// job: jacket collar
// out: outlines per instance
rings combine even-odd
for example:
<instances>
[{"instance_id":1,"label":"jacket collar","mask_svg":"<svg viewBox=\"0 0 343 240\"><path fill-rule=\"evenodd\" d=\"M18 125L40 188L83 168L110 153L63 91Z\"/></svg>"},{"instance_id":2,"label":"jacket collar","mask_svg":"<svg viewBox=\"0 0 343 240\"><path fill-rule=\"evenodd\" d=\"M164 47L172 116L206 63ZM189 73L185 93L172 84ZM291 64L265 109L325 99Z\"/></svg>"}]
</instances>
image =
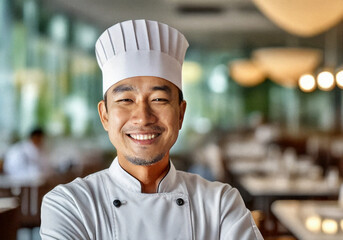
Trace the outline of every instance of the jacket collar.
<instances>
[{"instance_id":1,"label":"jacket collar","mask_svg":"<svg viewBox=\"0 0 343 240\"><path fill-rule=\"evenodd\" d=\"M141 185L139 181L134 177L122 168L119 163L117 158L115 158L112 163L109 169L110 174L112 179L117 183L124 189L135 192L141 192ZM166 192L170 192L175 191L177 186L176 175L176 170L174 166L170 160L170 167L168 172L165 177L161 180L158 186L157 192L159 193Z\"/></svg>"}]
</instances>

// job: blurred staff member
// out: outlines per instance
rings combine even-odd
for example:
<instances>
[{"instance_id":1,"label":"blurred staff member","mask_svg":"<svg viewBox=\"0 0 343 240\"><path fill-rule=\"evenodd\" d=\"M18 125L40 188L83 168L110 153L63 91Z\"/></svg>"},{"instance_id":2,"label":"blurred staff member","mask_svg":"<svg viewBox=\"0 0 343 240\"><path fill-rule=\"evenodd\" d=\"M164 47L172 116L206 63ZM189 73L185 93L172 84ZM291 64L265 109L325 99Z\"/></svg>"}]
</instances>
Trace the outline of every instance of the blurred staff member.
<instances>
[{"instance_id":1,"label":"blurred staff member","mask_svg":"<svg viewBox=\"0 0 343 240\"><path fill-rule=\"evenodd\" d=\"M5 174L16 177L38 177L48 173L49 167L47 160L43 152L44 138L45 137L44 132L41 128L35 128L30 134L29 139L21 141L13 145L8 151L5 155L4 166L4 170Z\"/></svg>"},{"instance_id":2,"label":"blurred staff member","mask_svg":"<svg viewBox=\"0 0 343 240\"><path fill-rule=\"evenodd\" d=\"M181 69L188 43L184 36L175 29L156 21L136 20L122 22L109 28L101 35L96 44L97 59L103 73L103 88L104 100L99 102L98 107L101 122L117 152L117 157L108 169L95 173L83 179L79 178L68 184L59 186L46 195L43 201L41 220L41 236L43 240L52 239L147 239L151 240L172 239L201 240L224 239L263 239L237 190L226 184L207 181L200 176L176 170L169 158L169 152L176 140L183 121L186 106L181 89Z\"/></svg>"}]
</instances>

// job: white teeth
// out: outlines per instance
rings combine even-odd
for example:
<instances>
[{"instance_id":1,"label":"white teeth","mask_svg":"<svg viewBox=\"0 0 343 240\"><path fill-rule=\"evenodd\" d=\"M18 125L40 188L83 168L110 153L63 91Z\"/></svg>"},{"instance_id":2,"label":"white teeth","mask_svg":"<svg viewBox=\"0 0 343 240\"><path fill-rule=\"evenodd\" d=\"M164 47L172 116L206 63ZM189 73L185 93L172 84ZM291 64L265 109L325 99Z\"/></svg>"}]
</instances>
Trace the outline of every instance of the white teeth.
<instances>
[{"instance_id":1,"label":"white teeth","mask_svg":"<svg viewBox=\"0 0 343 240\"><path fill-rule=\"evenodd\" d=\"M139 140L150 140L156 137L158 135L152 134L146 134L142 135L144 134L138 134L136 135L134 134L129 135L134 139Z\"/></svg>"}]
</instances>

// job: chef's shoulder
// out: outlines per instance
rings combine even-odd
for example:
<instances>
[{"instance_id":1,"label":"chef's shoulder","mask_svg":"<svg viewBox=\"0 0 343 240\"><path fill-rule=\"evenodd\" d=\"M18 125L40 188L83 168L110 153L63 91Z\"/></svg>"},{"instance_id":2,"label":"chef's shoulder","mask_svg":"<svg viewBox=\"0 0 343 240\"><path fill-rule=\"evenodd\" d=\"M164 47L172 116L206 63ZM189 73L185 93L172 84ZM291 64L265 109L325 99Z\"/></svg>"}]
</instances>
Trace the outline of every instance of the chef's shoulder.
<instances>
[{"instance_id":1,"label":"chef's shoulder","mask_svg":"<svg viewBox=\"0 0 343 240\"><path fill-rule=\"evenodd\" d=\"M98 204L97 203L106 201L106 189L103 183L106 182L106 178L108 174L106 169L83 178L78 178L71 182L66 184L60 184L44 196L41 209L41 233L42 239L95 239L92 234L96 233L97 226L94 221L97 214L102 212L102 205Z\"/></svg>"},{"instance_id":2,"label":"chef's shoulder","mask_svg":"<svg viewBox=\"0 0 343 240\"><path fill-rule=\"evenodd\" d=\"M55 198L62 198L69 199L69 201L74 201L77 199L93 199L96 197L103 196L98 194L104 191L103 186L107 185L110 180L108 176L108 169L106 169L101 171L91 174L83 178L79 177L69 183L65 184L61 184L57 186L44 196L44 199Z\"/></svg>"}]
</instances>

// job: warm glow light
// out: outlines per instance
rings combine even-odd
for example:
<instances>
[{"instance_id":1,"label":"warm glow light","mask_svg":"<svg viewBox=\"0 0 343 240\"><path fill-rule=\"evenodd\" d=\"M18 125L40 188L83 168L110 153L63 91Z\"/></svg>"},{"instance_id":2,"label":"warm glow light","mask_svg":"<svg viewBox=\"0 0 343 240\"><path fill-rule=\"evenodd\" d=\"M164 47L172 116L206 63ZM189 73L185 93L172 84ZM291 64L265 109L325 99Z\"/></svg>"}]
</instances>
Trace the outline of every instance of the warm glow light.
<instances>
[{"instance_id":1,"label":"warm glow light","mask_svg":"<svg viewBox=\"0 0 343 240\"><path fill-rule=\"evenodd\" d=\"M252 55L253 59L266 73L269 78L275 82L283 86L290 87L295 87L298 85L298 81L301 75L311 72L315 70L322 59L322 53L319 49L305 48L284 48L281 47L277 48L264 48L258 49L253 51Z\"/></svg>"},{"instance_id":2,"label":"warm glow light","mask_svg":"<svg viewBox=\"0 0 343 240\"><path fill-rule=\"evenodd\" d=\"M186 61L183 63L182 74L182 78L185 83L194 83L199 81L201 77L202 73L202 69L199 63L196 62Z\"/></svg>"},{"instance_id":3,"label":"warm glow light","mask_svg":"<svg viewBox=\"0 0 343 240\"><path fill-rule=\"evenodd\" d=\"M321 228L321 219L320 217L315 215L316 216L311 216L307 218L306 217L305 225L308 230L312 232L320 232Z\"/></svg>"},{"instance_id":4,"label":"warm glow light","mask_svg":"<svg viewBox=\"0 0 343 240\"><path fill-rule=\"evenodd\" d=\"M230 71L229 71L232 78L234 80L239 84L243 86L250 87L255 86L261 83L265 80L266 76L265 72L260 68L258 64L251 60L237 60L230 62L229 67Z\"/></svg>"},{"instance_id":5,"label":"warm glow light","mask_svg":"<svg viewBox=\"0 0 343 240\"><path fill-rule=\"evenodd\" d=\"M289 32L301 36L312 36L324 32L341 21L343 17L343 5L341 0L329 0L331 1L323 0L253 0L257 7L270 19L280 27Z\"/></svg>"},{"instance_id":6,"label":"warm glow light","mask_svg":"<svg viewBox=\"0 0 343 240\"><path fill-rule=\"evenodd\" d=\"M311 92L315 89L316 85L315 78L310 74L305 74L301 76L299 80L299 86L302 91L307 92Z\"/></svg>"},{"instance_id":7,"label":"warm glow light","mask_svg":"<svg viewBox=\"0 0 343 240\"><path fill-rule=\"evenodd\" d=\"M333 89L334 87L334 83L335 83L333 74L331 72L327 71L322 71L324 72L319 73L317 77L317 80L318 86L321 90L328 91Z\"/></svg>"},{"instance_id":8,"label":"warm glow light","mask_svg":"<svg viewBox=\"0 0 343 240\"><path fill-rule=\"evenodd\" d=\"M30 68L32 69L25 69L17 70L15 73L15 78L14 76L15 83L16 85L21 86L25 85L30 84L37 86L37 87L43 85L45 79L45 75L42 69L34 68Z\"/></svg>"},{"instance_id":9,"label":"warm glow light","mask_svg":"<svg viewBox=\"0 0 343 240\"><path fill-rule=\"evenodd\" d=\"M341 220L340 223L341 230L343 233L343 220Z\"/></svg>"},{"instance_id":10,"label":"warm glow light","mask_svg":"<svg viewBox=\"0 0 343 240\"><path fill-rule=\"evenodd\" d=\"M340 86L338 87L343 88L343 70L339 70L341 71L337 72L336 76L336 80L337 86Z\"/></svg>"},{"instance_id":11,"label":"warm glow light","mask_svg":"<svg viewBox=\"0 0 343 240\"><path fill-rule=\"evenodd\" d=\"M322 223L322 231L327 234L336 234L338 230L338 225L336 221L332 219L324 219Z\"/></svg>"}]
</instances>

